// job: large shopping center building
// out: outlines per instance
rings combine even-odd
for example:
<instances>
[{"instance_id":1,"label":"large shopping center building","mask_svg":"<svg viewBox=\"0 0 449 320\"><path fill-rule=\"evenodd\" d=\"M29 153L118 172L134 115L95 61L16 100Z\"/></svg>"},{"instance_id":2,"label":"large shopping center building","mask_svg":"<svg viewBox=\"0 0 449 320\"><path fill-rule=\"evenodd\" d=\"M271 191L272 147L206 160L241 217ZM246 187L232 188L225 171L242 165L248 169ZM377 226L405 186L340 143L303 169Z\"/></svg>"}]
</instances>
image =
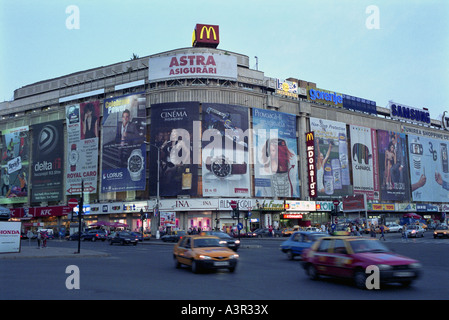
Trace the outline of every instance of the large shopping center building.
<instances>
[{"instance_id":1,"label":"large shopping center building","mask_svg":"<svg viewBox=\"0 0 449 320\"><path fill-rule=\"evenodd\" d=\"M387 108L379 106L373 101L320 88L317 84L295 78L281 79L266 76L263 71L250 69L248 56L217 48L219 40L218 26L196 25L192 46L74 73L28 85L14 91L14 100L0 103L2 146L0 205L10 209L12 219L22 219L24 227L40 222L50 227L67 227L71 225L69 199L80 199L83 187L84 219L86 225L99 221L126 223L132 230L142 226L141 213L147 213L144 228L169 227L186 230L190 228L223 229L237 223L232 214L231 201L238 203L243 229L269 226L304 225L328 222L335 201L344 216L351 219L375 217L397 222L405 213L417 213L426 219L445 219L449 204L449 175L447 153L449 138L445 119L430 119L429 110L390 101Z\"/></svg>"}]
</instances>

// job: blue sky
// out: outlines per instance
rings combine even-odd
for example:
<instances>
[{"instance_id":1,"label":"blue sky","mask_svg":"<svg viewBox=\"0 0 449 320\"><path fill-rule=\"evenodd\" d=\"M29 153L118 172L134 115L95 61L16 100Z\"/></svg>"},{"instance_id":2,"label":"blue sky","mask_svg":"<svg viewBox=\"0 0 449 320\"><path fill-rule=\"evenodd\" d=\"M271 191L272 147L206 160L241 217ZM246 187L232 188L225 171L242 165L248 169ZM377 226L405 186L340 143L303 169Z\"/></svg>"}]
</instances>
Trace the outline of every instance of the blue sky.
<instances>
[{"instance_id":1,"label":"blue sky","mask_svg":"<svg viewBox=\"0 0 449 320\"><path fill-rule=\"evenodd\" d=\"M134 53L141 57L174 49L191 46L192 31L197 23L220 25L220 44L218 48L244 54L249 57L251 68L255 68L258 56L258 68L265 76L282 79L292 77L316 83L319 88L335 91L376 101L378 106L388 107L388 100L420 109L428 107L432 119L437 119L445 111L449 110L449 1L445 0L334 0L297 1L235 0L218 1L212 0L173 0L169 1L139 0L120 1L112 0L0 0L0 101L11 100L15 89L36 82L92 68L129 60ZM65 9L72 4L79 9L79 29L68 29L65 24L70 15ZM372 23L378 22L379 29L369 29L366 25L367 20ZM377 7L378 13L366 10L371 4Z\"/></svg>"}]
</instances>

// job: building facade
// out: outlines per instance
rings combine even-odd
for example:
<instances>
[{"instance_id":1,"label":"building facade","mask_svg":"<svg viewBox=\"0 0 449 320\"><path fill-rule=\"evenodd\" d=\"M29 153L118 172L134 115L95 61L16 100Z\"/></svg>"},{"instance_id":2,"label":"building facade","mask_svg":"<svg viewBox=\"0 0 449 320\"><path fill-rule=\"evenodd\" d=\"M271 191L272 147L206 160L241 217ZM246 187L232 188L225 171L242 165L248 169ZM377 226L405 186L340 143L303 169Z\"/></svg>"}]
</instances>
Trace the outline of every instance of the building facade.
<instances>
[{"instance_id":1,"label":"building facade","mask_svg":"<svg viewBox=\"0 0 449 320\"><path fill-rule=\"evenodd\" d=\"M449 137L445 119L431 119L427 110L390 102L388 107L380 107L373 101L319 88L316 84L295 78L280 79L267 76L261 71L249 68L249 56L216 48L217 40L213 40L213 25L208 33L198 31L193 46L169 51L42 81L14 90L14 100L0 103L0 128L2 136L2 189L0 204L9 208L13 218L23 220L25 227L41 222L50 227L67 228L71 227L69 200L83 196L85 226L100 221L125 223L130 229L167 229L229 229L239 223L243 231L260 227L320 224L328 222L335 202L348 219L380 218L384 221L399 221L406 213L418 213L425 219L444 220L449 206L449 178L447 152ZM234 219L230 201L239 203L240 220ZM200 37L210 37L211 41L200 42ZM146 213L148 218L142 222L141 213Z\"/></svg>"}]
</instances>

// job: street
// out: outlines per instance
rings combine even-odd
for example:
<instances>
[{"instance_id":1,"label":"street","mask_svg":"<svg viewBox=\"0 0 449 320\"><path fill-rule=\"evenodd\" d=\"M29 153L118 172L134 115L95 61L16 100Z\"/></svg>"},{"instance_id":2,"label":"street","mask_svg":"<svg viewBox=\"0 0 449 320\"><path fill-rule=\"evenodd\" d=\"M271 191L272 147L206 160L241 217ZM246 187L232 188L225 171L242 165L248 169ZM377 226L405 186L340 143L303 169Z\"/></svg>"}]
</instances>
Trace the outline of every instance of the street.
<instances>
[{"instance_id":1,"label":"street","mask_svg":"<svg viewBox=\"0 0 449 320\"><path fill-rule=\"evenodd\" d=\"M380 290L361 290L354 287L351 281L327 278L317 281L309 280L301 266L299 258L291 262L279 249L279 244L287 238L271 239L242 239L242 247L238 252L240 259L236 272L232 273L224 270L195 274L187 267L175 269L172 257L173 243L162 243L157 240L135 246L110 245L106 242L81 242L81 250L93 250L110 253L108 257L74 258L66 257L56 258L0 259L1 283L0 300L79 300L127 300L216 300L224 301L245 300L427 300L449 300L449 282L447 261L449 261L449 239L433 239L429 230L424 238L402 240L399 234L387 234L384 244L397 253L419 260L423 265L423 276L410 287L403 287L399 285L383 285ZM75 265L79 271L79 289L67 289L66 281L70 275L65 268ZM70 247L76 251L77 241L49 240L48 246ZM29 246L28 241L23 241L22 246Z\"/></svg>"}]
</instances>

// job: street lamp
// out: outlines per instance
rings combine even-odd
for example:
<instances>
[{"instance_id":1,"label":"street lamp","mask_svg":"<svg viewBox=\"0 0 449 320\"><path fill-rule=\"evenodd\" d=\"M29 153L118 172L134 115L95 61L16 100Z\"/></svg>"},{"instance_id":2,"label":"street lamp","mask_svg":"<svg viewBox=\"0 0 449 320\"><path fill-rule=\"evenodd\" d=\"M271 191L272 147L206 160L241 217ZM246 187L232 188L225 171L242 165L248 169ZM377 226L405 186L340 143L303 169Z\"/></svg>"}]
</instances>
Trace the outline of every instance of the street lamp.
<instances>
[{"instance_id":1,"label":"street lamp","mask_svg":"<svg viewBox=\"0 0 449 320\"><path fill-rule=\"evenodd\" d=\"M160 215L159 211L160 203L160 156L161 148L154 144L152 144L146 141L144 141L145 144L151 146L149 147L154 147L158 150L157 157L157 192L156 205L154 210L154 214L151 223L151 234L157 234L157 233L159 229L160 221ZM156 215L157 212L157 217Z\"/></svg>"}]
</instances>

